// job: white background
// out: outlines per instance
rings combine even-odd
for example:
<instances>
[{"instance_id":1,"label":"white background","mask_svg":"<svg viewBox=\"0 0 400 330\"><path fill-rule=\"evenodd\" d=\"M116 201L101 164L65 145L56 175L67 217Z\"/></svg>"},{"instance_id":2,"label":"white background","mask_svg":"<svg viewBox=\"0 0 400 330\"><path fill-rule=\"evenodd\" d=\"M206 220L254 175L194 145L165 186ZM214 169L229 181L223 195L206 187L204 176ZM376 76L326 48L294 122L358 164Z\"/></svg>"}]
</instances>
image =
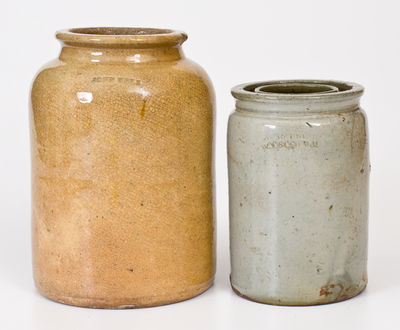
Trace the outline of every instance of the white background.
<instances>
[{"instance_id":1,"label":"white background","mask_svg":"<svg viewBox=\"0 0 400 330\"><path fill-rule=\"evenodd\" d=\"M400 197L400 140L399 136L400 118L399 80L400 74L400 36L399 1L381 0L377 1L359 0L228 1L150 0L134 1L34 0L30 1L0 0L0 261L0 329L97 329L322 329L399 329L400 285ZM186 55L206 68L215 86L217 98L216 166L218 243L216 280L212 288L197 298L173 305L137 310L95 310L67 306L49 301L38 294L33 285L31 269L30 232L30 166L28 124L28 95L31 81L36 71L45 63L57 56L60 48L54 36L56 29L87 26L128 26L174 28L186 31L190 39L183 45ZM226 159L226 134L227 118L234 105L229 89L236 84L250 81L291 78L321 78L347 80L361 83L366 89L362 104L369 118L371 153L369 286L363 294L351 300L337 304L313 307L279 307L253 303L238 297L231 291L229 283L228 201Z\"/></svg>"}]
</instances>

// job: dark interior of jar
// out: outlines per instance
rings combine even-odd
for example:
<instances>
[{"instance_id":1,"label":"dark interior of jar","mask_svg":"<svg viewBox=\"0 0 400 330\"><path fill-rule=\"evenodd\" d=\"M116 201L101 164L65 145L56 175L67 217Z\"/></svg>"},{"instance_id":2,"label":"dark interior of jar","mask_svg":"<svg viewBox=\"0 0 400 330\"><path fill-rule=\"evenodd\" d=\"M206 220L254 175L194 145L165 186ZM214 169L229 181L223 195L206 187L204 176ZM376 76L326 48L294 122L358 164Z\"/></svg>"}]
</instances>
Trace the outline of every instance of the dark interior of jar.
<instances>
[{"instance_id":1,"label":"dark interior of jar","mask_svg":"<svg viewBox=\"0 0 400 330\"><path fill-rule=\"evenodd\" d=\"M261 82L253 84L248 85L243 88L246 91L251 92L255 92L255 89L259 87L261 92L271 93L288 94L305 94L320 93L324 93L328 92L325 86L317 86L320 85L327 85L332 86L337 88L339 92L351 90L353 87L345 83L336 82L332 81L272 81L270 82ZM308 85L316 85L311 87Z\"/></svg>"},{"instance_id":2,"label":"dark interior of jar","mask_svg":"<svg viewBox=\"0 0 400 330\"><path fill-rule=\"evenodd\" d=\"M147 28L136 28L114 27L98 27L94 28L76 28L68 30L73 33L81 34L100 35L118 35L122 36L137 35L152 35L167 34L173 31L165 29Z\"/></svg>"},{"instance_id":3,"label":"dark interior of jar","mask_svg":"<svg viewBox=\"0 0 400 330\"><path fill-rule=\"evenodd\" d=\"M284 94L299 94L320 93L333 92L338 90L334 86L330 86L315 84L278 84L274 85L267 85L260 88L256 91L261 92L275 93Z\"/></svg>"}]
</instances>

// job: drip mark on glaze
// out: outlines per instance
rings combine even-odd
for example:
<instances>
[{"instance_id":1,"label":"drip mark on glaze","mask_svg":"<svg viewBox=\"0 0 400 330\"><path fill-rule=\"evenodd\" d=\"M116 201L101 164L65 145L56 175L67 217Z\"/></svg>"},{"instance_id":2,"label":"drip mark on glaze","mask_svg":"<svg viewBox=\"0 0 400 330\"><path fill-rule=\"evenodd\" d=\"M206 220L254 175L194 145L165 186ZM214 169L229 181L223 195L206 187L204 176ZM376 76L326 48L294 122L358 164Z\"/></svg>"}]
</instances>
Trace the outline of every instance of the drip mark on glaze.
<instances>
[{"instance_id":1,"label":"drip mark on glaze","mask_svg":"<svg viewBox=\"0 0 400 330\"><path fill-rule=\"evenodd\" d=\"M140 114L141 119L143 119L145 115L146 102L146 98L143 99L143 104L141 109Z\"/></svg>"}]
</instances>

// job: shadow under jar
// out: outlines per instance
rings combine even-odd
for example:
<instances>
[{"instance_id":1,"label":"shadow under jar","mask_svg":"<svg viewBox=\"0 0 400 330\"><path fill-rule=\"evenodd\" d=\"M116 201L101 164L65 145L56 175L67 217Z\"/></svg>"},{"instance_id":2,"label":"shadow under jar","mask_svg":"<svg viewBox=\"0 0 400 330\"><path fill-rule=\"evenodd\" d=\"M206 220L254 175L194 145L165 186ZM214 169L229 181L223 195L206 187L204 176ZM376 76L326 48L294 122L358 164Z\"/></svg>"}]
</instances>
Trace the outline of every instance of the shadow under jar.
<instances>
[{"instance_id":1,"label":"shadow under jar","mask_svg":"<svg viewBox=\"0 0 400 330\"><path fill-rule=\"evenodd\" d=\"M55 36L63 43L59 58L45 66L35 78L31 93L31 131L33 198L32 232L33 236L33 263L35 284L41 293L50 299L73 305L102 308L129 308L159 305L181 301L200 294L212 285L214 273L213 142L214 93L208 76L199 66L184 57L181 45L187 38L186 34L173 30L130 28L85 28L61 31Z\"/></svg>"},{"instance_id":2,"label":"shadow under jar","mask_svg":"<svg viewBox=\"0 0 400 330\"><path fill-rule=\"evenodd\" d=\"M359 84L336 81L295 80L291 81L274 81L245 84L234 87L232 93L236 100L236 111L231 114L228 127L228 152L230 215L231 282L234 291L245 298L260 302L281 305L310 305L337 302L350 298L362 292L367 283L368 182L370 172L366 118L359 106L359 100L364 90Z\"/></svg>"}]
</instances>

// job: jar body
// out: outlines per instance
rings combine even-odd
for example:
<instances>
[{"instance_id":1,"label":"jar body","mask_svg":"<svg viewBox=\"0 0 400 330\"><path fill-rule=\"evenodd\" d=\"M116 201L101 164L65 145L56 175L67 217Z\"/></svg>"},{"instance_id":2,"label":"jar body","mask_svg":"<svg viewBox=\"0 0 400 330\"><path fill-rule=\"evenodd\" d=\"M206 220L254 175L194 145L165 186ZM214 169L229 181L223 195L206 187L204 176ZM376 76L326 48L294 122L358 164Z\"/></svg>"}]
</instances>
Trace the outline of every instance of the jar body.
<instances>
[{"instance_id":1,"label":"jar body","mask_svg":"<svg viewBox=\"0 0 400 330\"><path fill-rule=\"evenodd\" d=\"M241 295L260 302L283 305L303 305L320 304L339 301L355 296L365 288L367 281L366 263L367 259L368 189L369 165L366 120L363 112L359 108L348 112L314 113L254 113L238 110L230 116L228 131L228 144L230 216L231 280L232 288Z\"/></svg>"},{"instance_id":2,"label":"jar body","mask_svg":"<svg viewBox=\"0 0 400 330\"><path fill-rule=\"evenodd\" d=\"M117 49L112 63L83 62L71 58L67 61L57 61L41 71L34 81L31 96L31 131L33 196L33 263L35 284L41 293L52 299L74 305L104 308L127 308L159 305L180 301L200 294L212 284L214 274L213 165L213 122L214 100L212 88L207 76L197 65L183 58L172 61L152 61L148 63L119 62Z\"/></svg>"}]
</instances>

